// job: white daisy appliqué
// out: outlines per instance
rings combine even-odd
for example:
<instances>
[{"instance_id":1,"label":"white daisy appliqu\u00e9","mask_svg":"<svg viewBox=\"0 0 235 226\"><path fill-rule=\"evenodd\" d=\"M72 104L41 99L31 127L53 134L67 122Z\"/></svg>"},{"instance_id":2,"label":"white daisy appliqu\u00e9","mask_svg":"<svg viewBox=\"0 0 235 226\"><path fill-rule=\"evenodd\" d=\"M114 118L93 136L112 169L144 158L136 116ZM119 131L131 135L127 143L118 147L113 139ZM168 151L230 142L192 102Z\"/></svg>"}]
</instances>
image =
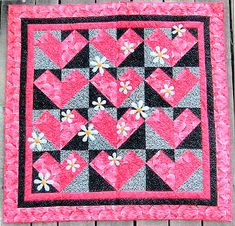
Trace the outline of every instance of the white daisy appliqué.
<instances>
[{"instance_id":1,"label":"white daisy appliqu\u00e9","mask_svg":"<svg viewBox=\"0 0 235 226\"><path fill-rule=\"evenodd\" d=\"M121 165L120 164L121 156L117 156L117 154L115 153L113 153L112 156L108 156L108 160L111 162L109 164L112 166L116 165L117 166Z\"/></svg>"},{"instance_id":2,"label":"white daisy appliqu\u00e9","mask_svg":"<svg viewBox=\"0 0 235 226\"><path fill-rule=\"evenodd\" d=\"M182 24L177 25L179 26L175 25L173 27L174 31L173 29L172 34L178 34L179 37L182 37L184 32L186 32L186 29L184 29Z\"/></svg>"},{"instance_id":3,"label":"white daisy appliqu\u00e9","mask_svg":"<svg viewBox=\"0 0 235 226\"><path fill-rule=\"evenodd\" d=\"M96 111L100 109L100 110L104 110L105 109L103 105L107 104L106 103L106 100L102 100L100 96L99 98L98 96L97 101L92 101L92 105L96 106L94 107L94 111L95 109Z\"/></svg>"},{"instance_id":4,"label":"white daisy appliqu\u00e9","mask_svg":"<svg viewBox=\"0 0 235 226\"><path fill-rule=\"evenodd\" d=\"M174 86L169 86L166 84L164 84L164 88L162 89L161 89L160 93L163 93L165 97L165 98L169 98L169 97L174 95L175 94L174 90Z\"/></svg>"},{"instance_id":5,"label":"white daisy appliqu\u00e9","mask_svg":"<svg viewBox=\"0 0 235 226\"><path fill-rule=\"evenodd\" d=\"M39 179L35 179L34 181L35 182L33 183L38 185L37 188L38 191L41 191L44 186L45 191L47 191L47 193L50 189L49 185L51 185L55 182L53 180L49 180L50 176L50 172L49 174L48 172L44 175L41 173L38 174Z\"/></svg>"},{"instance_id":6,"label":"white daisy appliqu\u00e9","mask_svg":"<svg viewBox=\"0 0 235 226\"><path fill-rule=\"evenodd\" d=\"M78 136L84 136L82 140L84 142L85 142L89 139L88 138L93 141L95 140L95 137L92 135L98 134L98 131L94 129L93 130L94 126L93 124L89 124L87 129L85 125L80 126L82 127L81 128L82 131L78 133Z\"/></svg>"},{"instance_id":7,"label":"white daisy appliqu\u00e9","mask_svg":"<svg viewBox=\"0 0 235 226\"><path fill-rule=\"evenodd\" d=\"M67 164L69 165L66 166L66 170L72 170L73 173L76 172L77 168L81 167L80 166L77 162L76 164L77 161L78 160L74 158L70 160L67 160Z\"/></svg>"},{"instance_id":8,"label":"white daisy appliqu\u00e9","mask_svg":"<svg viewBox=\"0 0 235 226\"><path fill-rule=\"evenodd\" d=\"M131 90L132 90L132 86L130 85L130 81L126 81L126 82L121 81L120 84L119 92L122 92L126 95L130 89Z\"/></svg>"},{"instance_id":9,"label":"white daisy appliqu\u00e9","mask_svg":"<svg viewBox=\"0 0 235 226\"><path fill-rule=\"evenodd\" d=\"M127 54L135 52L134 51L134 43L124 42L124 44L121 48L121 50L123 50L125 55L129 55Z\"/></svg>"},{"instance_id":10,"label":"white daisy appliqu\u00e9","mask_svg":"<svg viewBox=\"0 0 235 226\"><path fill-rule=\"evenodd\" d=\"M122 134L125 138L127 135L127 131L131 130L130 129L130 127L126 126L126 123L124 122L119 123L121 124L117 124L117 134Z\"/></svg>"},{"instance_id":11,"label":"white daisy appliqu\u00e9","mask_svg":"<svg viewBox=\"0 0 235 226\"><path fill-rule=\"evenodd\" d=\"M149 107L148 106L144 106L144 102L141 100L137 103L139 104L137 104L133 102L131 105L134 109L130 111L130 114L136 114L136 119L139 120L141 115L143 118L147 118L148 115L144 112L149 110Z\"/></svg>"},{"instance_id":12,"label":"white daisy appliqu\u00e9","mask_svg":"<svg viewBox=\"0 0 235 226\"><path fill-rule=\"evenodd\" d=\"M109 68L109 66L106 62L105 64L106 60L106 58L105 57L101 58L99 56L95 56L95 61L91 61L90 63L91 67L92 65L93 67L92 71L95 72L98 70L99 70L99 72L102 76L104 73L104 68Z\"/></svg>"},{"instance_id":13,"label":"white daisy appliqu\u00e9","mask_svg":"<svg viewBox=\"0 0 235 226\"><path fill-rule=\"evenodd\" d=\"M42 144L48 143L47 142L47 140L42 137L44 137L44 133L40 133L38 134L35 132L33 132L32 135L32 137L28 138L28 141L32 143L30 146L31 149L35 149L35 148L39 151L43 150L42 149Z\"/></svg>"},{"instance_id":14,"label":"white daisy appliqu\u00e9","mask_svg":"<svg viewBox=\"0 0 235 226\"><path fill-rule=\"evenodd\" d=\"M162 51L158 45L155 49L156 51L150 53L150 55L154 57L153 62L155 63L160 62L160 64L164 64L165 60L164 62L164 59L168 59L169 57L170 56L165 53L168 51L166 48L163 48Z\"/></svg>"},{"instance_id":15,"label":"white daisy appliqu\u00e9","mask_svg":"<svg viewBox=\"0 0 235 226\"><path fill-rule=\"evenodd\" d=\"M64 111L61 113L62 117L62 122L63 122L67 121L68 123L72 123L74 116L75 115L70 112L72 111L68 109L68 111L67 109L65 113Z\"/></svg>"}]
</instances>

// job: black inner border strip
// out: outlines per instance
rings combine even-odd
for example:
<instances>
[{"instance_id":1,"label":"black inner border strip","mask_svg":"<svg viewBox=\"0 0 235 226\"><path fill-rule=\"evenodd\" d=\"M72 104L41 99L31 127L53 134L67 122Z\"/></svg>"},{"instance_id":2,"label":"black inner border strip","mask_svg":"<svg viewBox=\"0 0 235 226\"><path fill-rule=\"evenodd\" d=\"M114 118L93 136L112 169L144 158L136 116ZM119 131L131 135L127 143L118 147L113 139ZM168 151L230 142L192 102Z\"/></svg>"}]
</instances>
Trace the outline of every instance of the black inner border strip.
<instances>
[{"instance_id":1,"label":"black inner border strip","mask_svg":"<svg viewBox=\"0 0 235 226\"><path fill-rule=\"evenodd\" d=\"M79 206L102 205L160 205L164 204L171 205L194 205L217 206L217 188L216 186L217 182L216 171L216 153L215 134L214 115L213 92L212 74L210 50L209 17L197 16L156 16L134 15L129 16L121 15L119 16L97 17L75 18L58 18L54 19L50 18L44 19L21 19L21 28L22 34L21 39L22 43L21 58L20 100L19 113L20 111L19 122L20 139L19 148L19 173L18 196L18 207L22 208L33 207L67 206ZM95 22L109 22L111 21L199 21L204 23L205 53L205 58L207 82L207 96L209 128L210 158L210 183L211 197L209 200L197 199L123 199L101 200L64 200L42 201L24 201L24 197L25 157L25 134L26 130L25 126L25 110L26 104L25 100L26 94L26 77L27 73L26 68L28 55L27 52L28 48L27 37L28 32L27 25L30 24L61 24Z\"/></svg>"}]
</instances>

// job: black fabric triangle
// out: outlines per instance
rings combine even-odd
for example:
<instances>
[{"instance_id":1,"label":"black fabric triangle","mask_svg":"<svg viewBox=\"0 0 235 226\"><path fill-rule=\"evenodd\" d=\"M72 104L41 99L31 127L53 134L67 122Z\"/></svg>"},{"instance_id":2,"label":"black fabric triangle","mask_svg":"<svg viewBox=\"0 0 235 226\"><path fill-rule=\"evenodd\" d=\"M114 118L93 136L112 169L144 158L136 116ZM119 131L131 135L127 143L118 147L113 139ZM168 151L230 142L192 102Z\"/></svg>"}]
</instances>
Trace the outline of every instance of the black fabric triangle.
<instances>
[{"instance_id":1,"label":"black fabric triangle","mask_svg":"<svg viewBox=\"0 0 235 226\"><path fill-rule=\"evenodd\" d=\"M117 118L118 120L126 113L129 108L118 108L117 111Z\"/></svg>"},{"instance_id":2,"label":"black fabric triangle","mask_svg":"<svg viewBox=\"0 0 235 226\"><path fill-rule=\"evenodd\" d=\"M135 28L131 29L134 30L143 40L144 38L144 29L142 28Z\"/></svg>"},{"instance_id":3,"label":"black fabric triangle","mask_svg":"<svg viewBox=\"0 0 235 226\"><path fill-rule=\"evenodd\" d=\"M127 58L118 66L121 67L144 67L144 43L141 43L135 50L134 52L127 56Z\"/></svg>"},{"instance_id":4,"label":"black fabric triangle","mask_svg":"<svg viewBox=\"0 0 235 226\"><path fill-rule=\"evenodd\" d=\"M64 150L87 150L88 148L88 140L87 142L83 142L82 140L83 136L80 136L76 135L61 149Z\"/></svg>"},{"instance_id":5,"label":"black fabric triangle","mask_svg":"<svg viewBox=\"0 0 235 226\"><path fill-rule=\"evenodd\" d=\"M47 69L36 69L38 70L34 70L34 80L35 80L41 76L46 70Z\"/></svg>"},{"instance_id":6,"label":"black fabric triangle","mask_svg":"<svg viewBox=\"0 0 235 226\"><path fill-rule=\"evenodd\" d=\"M89 167L89 190L90 192L103 191L115 191L115 190L103 177L99 174L90 166Z\"/></svg>"},{"instance_id":7,"label":"black fabric triangle","mask_svg":"<svg viewBox=\"0 0 235 226\"><path fill-rule=\"evenodd\" d=\"M33 108L34 110L49 109L58 109L58 108L44 93L34 85L33 88Z\"/></svg>"},{"instance_id":8,"label":"black fabric triangle","mask_svg":"<svg viewBox=\"0 0 235 226\"><path fill-rule=\"evenodd\" d=\"M48 185L50 188L51 189L47 192L45 191L44 187L39 191L37 190L38 184L32 183L32 193L52 193L58 192L52 185L48 184ZM32 177L33 175L33 180L38 179L39 179L38 174L39 172L35 169L33 167L33 173Z\"/></svg>"},{"instance_id":9,"label":"black fabric triangle","mask_svg":"<svg viewBox=\"0 0 235 226\"><path fill-rule=\"evenodd\" d=\"M95 106L91 103L94 101L98 102L97 101L97 98L100 97L101 97L102 100L106 100L106 105L105 103L104 107L114 107L114 105L99 91L93 84L89 83L89 106L90 108L94 108Z\"/></svg>"},{"instance_id":10,"label":"black fabric triangle","mask_svg":"<svg viewBox=\"0 0 235 226\"><path fill-rule=\"evenodd\" d=\"M199 67L199 57L198 44L196 43L180 60L176 63L175 67Z\"/></svg>"},{"instance_id":11,"label":"black fabric triangle","mask_svg":"<svg viewBox=\"0 0 235 226\"><path fill-rule=\"evenodd\" d=\"M145 137L145 123L143 123L143 125L139 127L140 128L136 130L127 140L120 148L121 149L144 149L146 148Z\"/></svg>"},{"instance_id":12,"label":"black fabric triangle","mask_svg":"<svg viewBox=\"0 0 235 226\"><path fill-rule=\"evenodd\" d=\"M149 84L145 82L145 105L149 106L150 107L171 107L170 104L169 104L164 100L162 98Z\"/></svg>"},{"instance_id":13,"label":"black fabric triangle","mask_svg":"<svg viewBox=\"0 0 235 226\"><path fill-rule=\"evenodd\" d=\"M88 120L88 109L86 108L80 108L75 110L77 111L77 112L87 120ZM71 110L72 110L72 109L71 108Z\"/></svg>"},{"instance_id":14,"label":"black fabric triangle","mask_svg":"<svg viewBox=\"0 0 235 226\"><path fill-rule=\"evenodd\" d=\"M172 189L157 175L147 164L146 167L146 190L149 191L172 191Z\"/></svg>"},{"instance_id":15,"label":"black fabric triangle","mask_svg":"<svg viewBox=\"0 0 235 226\"><path fill-rule=\"evenodd\" d=\"M57 162L60 162L60 151L56 150L54 151L47 151L47 153L51 155ZM43 152L33 152L33 162L36 162L45 152L41 151Z\"/></svg>"},{"instance_id":16,"label":"black fabric triangle","mask_svg":"<svg viewBox=\"0 0 235 226\"><path fill-rule=\"evenodd\" d=\"M183 108L175 107L173 110L173 117L174 121L185 109L188 109L193 113L200 119L201 115L201 109L199 108Z\"/></svg>"},{"instance_id":17,"label":"black fabric triangle","mask_svg":"<svg viewBox=\"0 0 235 226\"><path fill-rule=\"evenodd\" d=\"M86 30L80 29L82 30L78 30L76 31L82 35L82 36L88 40L89 40L89 32L90 31Z\"/></svg>"},{"instance_id":18,"label":"black fabric triangle","mask_svg":"<svg viewBox=\"0 0 235 226\"><path fill-rule=\"evenodd\" d=\"M101 151L102 153L102 150L93 150L89 150L89 162L92 162L95 157L96 159L97 154L98 156ZM114 150L103 150L105 152L110 156L112 156L113 153L117 151Z\"/></svg>"},{"instance_id":19,"label":"black fabric triangle","mask_svg":"<svg viewBox=\"0 0 235 226\"><path fill-rule=\"evenodd\" d=\"M191 28L187 30L196 38L197 40L198 38L198 30L195 28Z\"/></svg>"},{"instance_id":20,"label":"black fabric triangle","mask_svg":"<svg viewBox=\"0 0 235 226\"><path fill-rule=\"evenodd\" d=\"M145 79L146 79L158 68L155 67L145 67Z\"/></svg>"},{"instance_id":21,"label":"black fabric triangle","mask_svg":"<svg viewBox=\"0 0 235 226\"><path fill-rule=\"evenodd\" d=\"M173 70L172 69L174 68L170 67L161 67L161 70L165 72L170 78L173 78Z\"/></svg>"},{"instance_id":22,"label":"black fabric triangle","mask_svg":"<svg viewBox=\"0 0 235 226\"><path fill-rule=\"evenodd\" d=\"M108 68L106 69L116 80L117 78L117 68Z\"/></svg>"},{"instance_id":23,"label":"black fabric triangle","mask_svg":"<svg viewBox=\"0 0 235 226\"><path fill-rule=\"evenodd\" d=\"M63 68L89 68L89 44L87 44L71 61Z\"/></svg>"},{"instance_id":24,"label":"black fabric triangle","mask_svg":"<svg viewBox=\"0 0 235 226\"><path fill-rule=\"evenodd\" d=\"M118 30L117 28L117 39L119 39L128 29L119 28Z\"/></svg>"},{"instance_id":25,"label":"black fabric triangle","mask_svg":"<svg viewBox=\"0 0 235 226\"><path fill-rule=\"evenodd\" d=\"M202 147L202 143L201 130L201 126L200 124L185 138L177 148L178 149L201 149Z\"/></svg>"},{"instance_id":26,"label":"black fabric triangle","mask_svg":"<svg viewBox=\"0 0 235 226\"><path fill-rule=\"evenodd\" d=\"M62 42L74 31L72 30L62 30L61 33L61 42Z\"/></svg>"},{"instance_id":27,"label":"black fabric triangle","mask_svg":"<svg viewBox=\"0 0 235 226\"><path fill-rule=\"evenodd\" d=\"M173 161L175 161L174 150L175 149L156 149L158 150L154 149L147 149L146 152L146 162L150 160L158 151L162 151Z\"/></svg>"}]
</instances>

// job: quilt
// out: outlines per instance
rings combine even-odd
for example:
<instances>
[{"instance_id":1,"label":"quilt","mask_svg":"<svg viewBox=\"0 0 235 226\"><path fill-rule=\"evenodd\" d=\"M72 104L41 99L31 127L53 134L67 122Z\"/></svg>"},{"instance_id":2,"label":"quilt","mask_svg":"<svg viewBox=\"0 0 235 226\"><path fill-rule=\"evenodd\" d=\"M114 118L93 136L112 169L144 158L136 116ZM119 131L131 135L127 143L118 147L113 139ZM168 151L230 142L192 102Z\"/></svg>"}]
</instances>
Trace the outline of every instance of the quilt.
<instances>
[{"instance_id":1,"label":"quilt","mask_svg":"<svg viewBox=\"0 0 235 226\"><path fill-rule=\"evenodd\" d=\"M174 219L231 221L230 140L224 34L223 4L187 3L109 3L103 4L40 6L13 5L9 7L8 34L8 62L6 92L5 127L4 223L64 221L91 220L129 220L152 219L167 220Z\"/></svg>"}]
</instances>

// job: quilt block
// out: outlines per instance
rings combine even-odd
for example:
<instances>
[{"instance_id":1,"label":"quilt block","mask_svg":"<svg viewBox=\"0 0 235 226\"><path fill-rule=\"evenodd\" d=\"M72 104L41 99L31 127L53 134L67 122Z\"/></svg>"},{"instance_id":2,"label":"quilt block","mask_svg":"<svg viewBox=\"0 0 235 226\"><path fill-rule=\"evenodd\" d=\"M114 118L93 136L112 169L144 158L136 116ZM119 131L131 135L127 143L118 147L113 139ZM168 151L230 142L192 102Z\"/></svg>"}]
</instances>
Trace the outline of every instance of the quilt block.
<instances>
[{"instance_id":1,"label":"quilt block","mask_svg":"<svg viewBox=\"0 0 235 226\"><path fill-rule=\"evenodd\" d=\"M92 220L184 219L231 220L231 205L229 129L223 24L223 4L215 4L171 3L167 4L151 3L108 3L110 4L53 6L9 6L9 25L8 70L6 92L5 131L5 171L4 218L6 223L13 222Z\"/></svg>"}]
</instances>

